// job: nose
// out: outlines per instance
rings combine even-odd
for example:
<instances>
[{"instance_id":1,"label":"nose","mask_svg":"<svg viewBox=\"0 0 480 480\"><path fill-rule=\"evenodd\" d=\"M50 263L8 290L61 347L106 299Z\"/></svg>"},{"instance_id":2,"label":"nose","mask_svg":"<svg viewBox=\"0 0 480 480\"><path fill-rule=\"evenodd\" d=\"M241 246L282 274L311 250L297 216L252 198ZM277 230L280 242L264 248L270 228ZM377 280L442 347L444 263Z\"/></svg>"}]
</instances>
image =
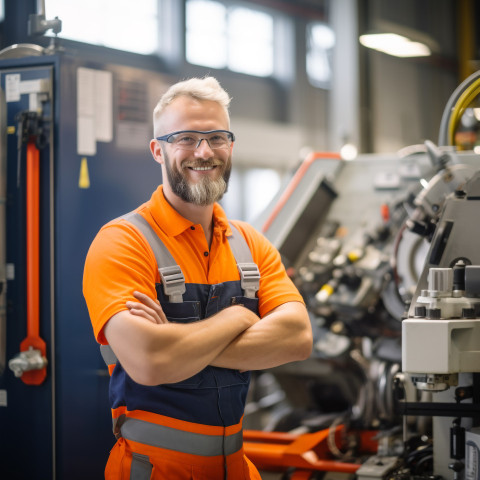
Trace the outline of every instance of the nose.
<instances>
[{"instance_id":1,"label":"nose","mask_svg":"<svg viewBox=\"0 0 480 480\"><path fill-rule=\"evenodd\" d=\"M211 147L207 138L200 138L194 152L203 157L205 153L208 153L211 157L214 153Z\"/></svg>"}]
</instances>

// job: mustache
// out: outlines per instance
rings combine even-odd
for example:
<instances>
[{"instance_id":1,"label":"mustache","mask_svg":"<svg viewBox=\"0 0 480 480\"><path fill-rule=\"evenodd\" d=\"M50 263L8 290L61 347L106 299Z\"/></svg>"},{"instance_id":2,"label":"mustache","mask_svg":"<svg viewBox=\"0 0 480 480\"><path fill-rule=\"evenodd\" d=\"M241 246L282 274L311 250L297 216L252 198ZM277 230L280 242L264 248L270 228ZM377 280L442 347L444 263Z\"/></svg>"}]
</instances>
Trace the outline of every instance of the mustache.
<instances>
[{"instance_id":1,"label":"mustache","mask_svg":"<svg viewBox=\"0 0 480 480\"><path fill-rule=\"evenodd\" d=\"M182 163L182 167L185 168L190 168L203 167L210 168L216 166L223 166L224 162L219 161L205 160L206 161L201 160L191 161L189 160Z\"/></svg>"}]
</instances>

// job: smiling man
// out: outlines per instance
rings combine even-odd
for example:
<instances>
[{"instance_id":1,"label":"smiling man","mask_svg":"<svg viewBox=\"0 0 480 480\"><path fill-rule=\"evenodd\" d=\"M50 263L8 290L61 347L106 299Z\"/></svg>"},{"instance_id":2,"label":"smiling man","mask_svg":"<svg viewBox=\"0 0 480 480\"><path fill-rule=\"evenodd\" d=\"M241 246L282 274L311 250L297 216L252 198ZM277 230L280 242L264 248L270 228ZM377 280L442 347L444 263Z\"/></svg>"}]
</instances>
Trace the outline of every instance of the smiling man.
<instances>
[{"instance_id":1,"label":"smiling man","mask_svg":"<svg viewBox=\"0 0 480 480\"><path fill-rule=\"evenodd\" d=\"M154 139L149 143L153 157L161 166L164 181L148 201L129 214L105 225L94 239L86 259L83 288L95 335L111 373L110 394L114 431L117 441L110 454L105 473L106 479L261 479L257 471L243 453L242 421L251 370L264 369L307 358L311 353L312 337L310 322L302 298L286 274L278 252L264 237L245 222L229 221L218 202L226 191L230 174L235 136L230 130L228 95L213 77L187 80L173 85L160 100L154 111Z\"/></svg>"}]
</instances>

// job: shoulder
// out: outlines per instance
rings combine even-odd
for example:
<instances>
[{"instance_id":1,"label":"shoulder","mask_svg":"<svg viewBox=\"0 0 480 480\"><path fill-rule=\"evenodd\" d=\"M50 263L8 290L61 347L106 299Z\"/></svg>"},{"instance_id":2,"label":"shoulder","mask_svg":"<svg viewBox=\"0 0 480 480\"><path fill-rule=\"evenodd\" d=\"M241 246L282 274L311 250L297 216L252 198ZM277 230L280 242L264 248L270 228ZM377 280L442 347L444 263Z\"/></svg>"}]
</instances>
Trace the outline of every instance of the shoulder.
<instances>
[{"instance_id":1,"label":"shoulder","mask_svg":"<svg viewBox=\"0 0 480 480\"><path fill-rule=\"evenodd\" d=\"M236 227L245 239L251 251L255 261L260 261L270 255L277 255L278 253L277 249L272 244L264 235L248 223L244 221L236 220L230 220L231 224Z\"/></svg>"},{"instance_id":2,"label":"shoulder","mask_svg":"<svg viewBox=\"0 0 480 480\"><path fill-rule=\"evenodd\" d=\"M95 237L89 249L87 256L87 261L94 258L98 260L105 258L105 254L110 259L120 256L124 256L149 255L150 247L145 237L135 225L120 217L109 222L102 227Z\"/></svg>"},{"instance_id":3,"label":"shoulder","mask_svg":"<svg viewBox=\"0 0 480 480\"><path fill-rule=\"evenodd\" d=\"M241 234L250 245L251 243L253 247L255 243L259 242L268 241L261 233L248 223L244 221L238 220L229 220L229 223L235 227Z\"/></svg>"},{"instance_id":4,"label":"shoulder","mask_svg":"<svg viewBox=\"0 0 480 480\"><path fill-rule=\"evenodd\" d=\"M254 239L261 238L266 239L262 234L251 225L245 221L237 220L229 220L229 223L236 227L247 241Z\"/></svg>"}]
</instances>

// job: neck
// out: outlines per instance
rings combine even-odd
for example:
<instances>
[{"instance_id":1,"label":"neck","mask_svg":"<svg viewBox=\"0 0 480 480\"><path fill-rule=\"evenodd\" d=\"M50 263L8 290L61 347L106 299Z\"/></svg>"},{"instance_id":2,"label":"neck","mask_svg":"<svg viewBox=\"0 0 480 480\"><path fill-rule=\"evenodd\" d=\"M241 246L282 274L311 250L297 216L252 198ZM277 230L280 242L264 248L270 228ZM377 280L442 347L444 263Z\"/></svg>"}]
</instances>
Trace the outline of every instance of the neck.
<instances>
[{"instance_id":1,"label":"neck","mask_svg":"<svg viewBox=\"0 0 480 480\"><path fill-rule=\"evenodd\" d=\"M164 195L169 204L181 215L188 220L195 224L200 224L202 227L206 237L208 245L210 246L212 237L213 209L213 204L205 206L201 206L186 202L173 193L169 187L168 184L164 183L163 190Z\"/></svg>"}]
</instances>

